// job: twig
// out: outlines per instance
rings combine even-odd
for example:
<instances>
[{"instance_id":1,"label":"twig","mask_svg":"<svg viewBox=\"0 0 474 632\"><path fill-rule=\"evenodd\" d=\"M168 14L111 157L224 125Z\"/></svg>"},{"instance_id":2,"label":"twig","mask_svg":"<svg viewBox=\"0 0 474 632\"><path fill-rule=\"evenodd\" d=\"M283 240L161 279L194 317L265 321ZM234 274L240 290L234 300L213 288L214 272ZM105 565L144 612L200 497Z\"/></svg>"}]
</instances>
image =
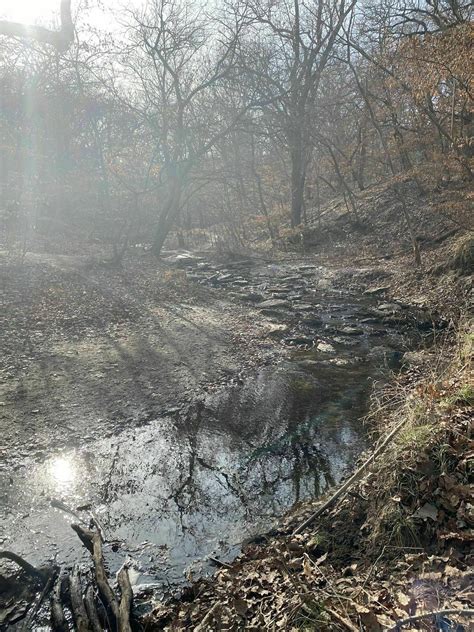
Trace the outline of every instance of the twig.
<instances>
[{"instance_id":1,"label":"twig","mask_svg":"<svg viewBox=\"0 0 474 632\"><path fill-rule=\"evenodd\" d=\"M385 439L366 461L363 464L329 499L308 518L294 530L293 535L299 534L316 519L330 507L356 482L357 482L366 469L385 448L406 422L408 417L405 417L388 435Z\"/></svg>"},{"instance_id":2,"label":"twig","mask_svg":"<svg viewBox=\"0 0 474 632\"><path fill-rule=\"evenodd\" d=\"M228 568L229 569L233 567L229 564L212 556L208 556L209 561L220 567Z\"/></svg>"},{"instance_id":3,"label":"twig","mask_svg":"<svg viewBox=\"0 0 474 632\"><path fill-rule=\"evenodd\" d=\"M25 631L33 629L32 628L31 624L36 616L45 598L51 590L53 586L57 576L59 572L59 566L53 566L50 574L48 578L45 583L41 593L34 606L24 621L20 628L21 631L25 630Z\"/></svg>"},{"instance_id":4,"label":"twig","mask_svg":"<svg viewBox=\"0 0 474 632\"><path fill-rule=\"evenodd\" d=\"M217 600L199 624L194 628L194 632L204 632L209 629L208 625L212 618L219 608L221 604Z\"/></svg>"},{"instance_id":5,"label":"twig","mask_svg":"<svg viewBox=\"0 0 474 632\"><path fill-rule=\"evenodd\" d=\"M423 614L413 616L402 620L398 620L395 626L386 629L385 632L400 632L402 626L406 624L415 622L424 619L432 617L437 617L447 615L457 615L461 616L474 617L474 610L470 609L461 610L457 609L447 609L445 610L435 611Z\"/></svg>"},{"instance_id":6,"label":"twig","mask_svg":"<svg viewBox=\"0 0 474 632\"><path fill-rule=\"evenodd\" d=\"M335 611L329 608L325 607L325 610L335 619L341 624L345 627L352 632L359 632L359 629L350 621Z\"/></svg>"}]
</instances>

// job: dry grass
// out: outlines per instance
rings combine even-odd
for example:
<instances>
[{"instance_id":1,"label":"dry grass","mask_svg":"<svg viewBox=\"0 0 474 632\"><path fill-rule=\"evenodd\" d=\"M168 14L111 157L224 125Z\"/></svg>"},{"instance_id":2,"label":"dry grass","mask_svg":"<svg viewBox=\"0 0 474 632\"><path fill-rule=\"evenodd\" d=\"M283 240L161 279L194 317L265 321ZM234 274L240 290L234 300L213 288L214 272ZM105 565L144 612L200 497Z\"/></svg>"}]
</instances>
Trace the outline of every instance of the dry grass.
<instances>
[{"instance_id":1,"label":"dry grass","mask_svg":"<svg viewBox=\"0 0 474 632\"><path fill-rule=\"evenodd\" d=\"M447 339L441 343L427 356L425 364L402 378L394 385L388 386L375 394L371 413L367 418L375 433L383 438L391 428L405 420L403 427L382 459L375 467L370 478L370 492L371 502L368 509L367 522L371 527L368 531L368 544L376 550L383 546L418 546L423 539L424 524L413 518L414 511L431 490L431 481L450 473L459 461L452 451L446 438L448 433L457 430L453 417L467 411L472 406L474 399L472 364L474 344L473 325L466 316L461 323L455 345Z\"/></svg>"}]
</instances>

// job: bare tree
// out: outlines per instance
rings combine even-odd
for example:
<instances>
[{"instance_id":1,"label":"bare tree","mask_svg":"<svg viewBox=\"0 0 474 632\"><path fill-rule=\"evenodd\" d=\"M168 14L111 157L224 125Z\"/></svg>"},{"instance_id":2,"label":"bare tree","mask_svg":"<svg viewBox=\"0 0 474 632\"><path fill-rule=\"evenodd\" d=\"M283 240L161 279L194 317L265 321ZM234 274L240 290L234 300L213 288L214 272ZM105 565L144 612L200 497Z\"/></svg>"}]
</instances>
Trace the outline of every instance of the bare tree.
<instances>
[{"instance_id":1,"label":"bare tree","mask_svg":"<svg viewBox=\"0 0 474 632\"><path fill-rule=\"evenodd\" d=\"M281 93L280 99L270 107L276 123L283 130L291 165L291 224L296 227L302 221L306 172L311 152L308 132L311 124L311 114L319 92L322 75L329 62L339 34L356 1L319 0L308 4L300 0L272 2L265 0L256 0L252 5L255 37L268 52L266 61L255 68L250 56L249 72L258 75L261 81L268 86L277 86Z\"/></svg>"}]
</instances>

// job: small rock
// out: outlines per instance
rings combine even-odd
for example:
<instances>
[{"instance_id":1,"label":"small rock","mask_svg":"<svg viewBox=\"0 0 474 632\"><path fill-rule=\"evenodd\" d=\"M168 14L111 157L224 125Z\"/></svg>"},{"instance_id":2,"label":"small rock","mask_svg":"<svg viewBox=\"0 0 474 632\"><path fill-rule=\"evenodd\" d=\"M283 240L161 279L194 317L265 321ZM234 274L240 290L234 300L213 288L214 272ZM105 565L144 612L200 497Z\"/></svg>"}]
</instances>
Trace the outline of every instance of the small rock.
<instances>
[{"instance_id":1,"label":"small rock","mask_svg":"<svg viewBox=\"0 0 474 632\"><path fill-rule=\"evenodd\" d=\"M336 351L334 347L334 346L329 343L322 341L317 346L317 350L323 353L335 353Z\"/></svg>"},{"instance_id":2,"label":"small rock","mask_svg":"<svg viewBox=\"0 0 474 632\"><path fill-rule=\"evenodd\" d=\"M259 302L263 301L263 297L261 294L253 292L248 292L250 293L242 293L236 294L243 300L245 300L251 302Z\"/></svg>"},{"instance_id":3,"label":"small rock","mask_svg":"<svg viewBox=\"0 0 474 632\"><path fill-rule=\"evenodd\" d=\"M271 337L275 337L277 338L287 333L289 329L288 325L282 324L270 324L267 329L267 335Z\"/></svg>"},{"instance_id":4,"label":"small rock","mask_svg":"<svg viewBox=\"0 0 474 632\"><path fill-rule=\"evenodd\" d=\"M333 358L329 360L330 363L336 366L346 366L350 364L350 361L346 358Z\"/></svg>"},{"instance_id":5,"label":"small rock","mask_svg":"<svg viewBox=\"0 0 474 632\"><path fill-rule=\"evenodd\" d=\"M370 349L369 354L369 358L376 360L382 361L390 368L398 368L400 365L400 361L404 353L386 346L375 346Z\"/></svg>"}]
</instances>

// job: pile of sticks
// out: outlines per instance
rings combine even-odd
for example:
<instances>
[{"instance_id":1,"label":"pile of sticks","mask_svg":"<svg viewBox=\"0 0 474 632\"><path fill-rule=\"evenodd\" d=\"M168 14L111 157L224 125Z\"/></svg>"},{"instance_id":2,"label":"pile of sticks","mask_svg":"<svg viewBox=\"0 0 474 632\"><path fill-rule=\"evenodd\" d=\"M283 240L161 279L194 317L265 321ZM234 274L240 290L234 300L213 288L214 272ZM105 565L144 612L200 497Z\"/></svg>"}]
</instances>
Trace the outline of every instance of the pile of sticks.
<instances>
[{"instance_id":1,"label":"pile of sticks","mask_svg":"<svg viewBox=\"0 0 474 632\"><path fill-rule=\"evenodd\" d=\"M45 600L49 595L51 608L50 617L52 631L61 632L132 632L132 610L133 594L127 567L124 564L117 574L118 592L115 592L110 583L105 569L102 546L103 542L100 527L93 523L92 530L77 524L71 525L92 556L93 571L82 571L75 565L69 574L61 574L60 568L56 566L46 571L37 569L17 555L8 552L0 553L0 557L8 559L19 565L35 582L39 588L39 594L29 611L21 629L28 630Z\"/></svg>"}]
</instances>

